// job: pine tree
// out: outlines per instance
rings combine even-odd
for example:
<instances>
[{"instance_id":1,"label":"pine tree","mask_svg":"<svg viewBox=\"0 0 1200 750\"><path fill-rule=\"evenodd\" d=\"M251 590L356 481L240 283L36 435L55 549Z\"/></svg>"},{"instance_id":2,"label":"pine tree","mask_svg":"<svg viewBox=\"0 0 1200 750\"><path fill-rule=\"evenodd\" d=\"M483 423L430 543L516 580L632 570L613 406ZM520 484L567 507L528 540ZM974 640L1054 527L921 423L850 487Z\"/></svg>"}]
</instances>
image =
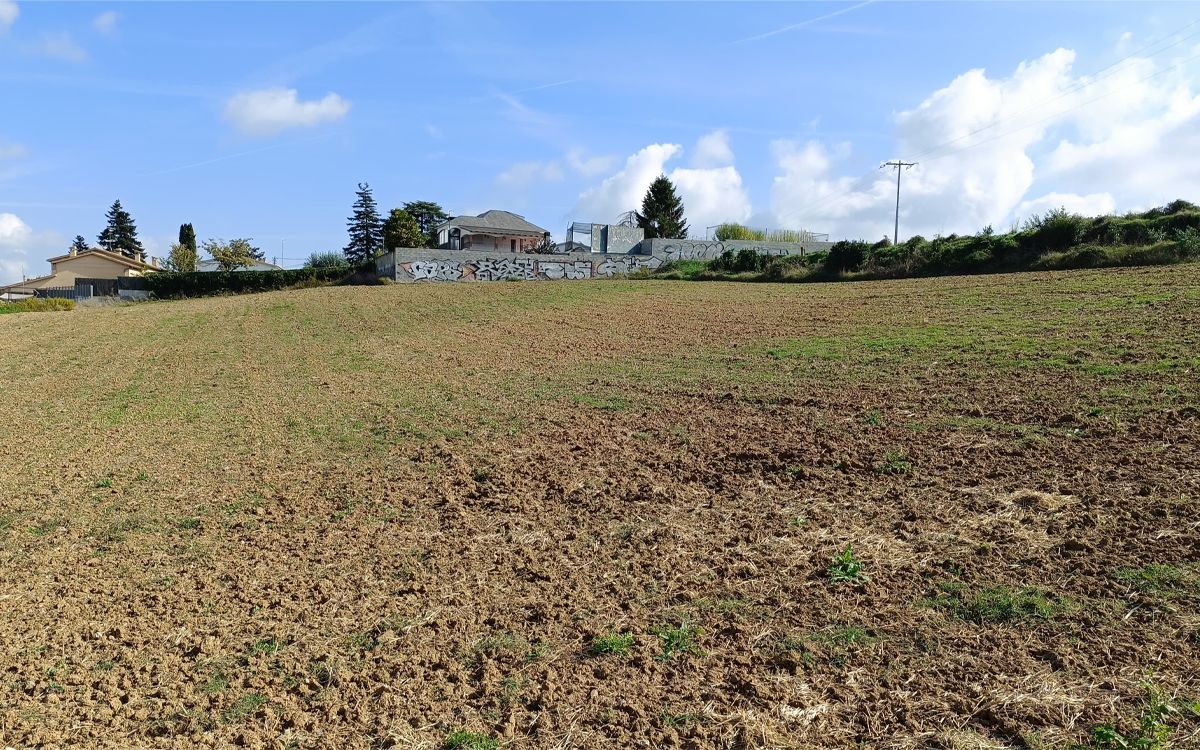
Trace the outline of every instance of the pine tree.
<instances>
[{"instance_id":1,"label":"pine tree","mask_svg":"<svg viewBox=\"0 0 1200 750\"><path fill-rule=\"evenodd\" d=\"M81 235L76 235L69 250L79 253L87 252L90 248L85 238Z\"/></svg>"},{"instance_id":2,"label":"pine tree","mask_svg":"<svg viewBox=\"0 0 1200 750\"><path fill-rule=\"evenodd\" d=\"M116 199L106 215L107 225L98 238L100 247L111 252L118 252L124 256L140 260L144 255L144 249L138 239L136 226L130 214L122 208L120 201Z\"/></svg>"},{"instance_id":3,"label":"pine tree","mask_svg":"<svg viewBox=\"0 0 1200 750\"><path fill-rule=\"evenodd\" d=\"M349 242L342 251L350 264L357 266L373 260L384 248L382 224L370 187L367 183L359 183L352 216L348 218L348 226Z\"/></svg>"},{"instance_id":4,"label":"pine tree","mask_svg":"<svg viewBox=\"0 0 1200 750\"><path fill-rule=\"evenodd\" d=\"M651 184L643 200L642 207L637 217L638 225L644 230L646 238L663 238L678 239L687 238L688 226L684 217L684 207L671 181L664 175L660 175Z\"/></svg>"}]
</instances>

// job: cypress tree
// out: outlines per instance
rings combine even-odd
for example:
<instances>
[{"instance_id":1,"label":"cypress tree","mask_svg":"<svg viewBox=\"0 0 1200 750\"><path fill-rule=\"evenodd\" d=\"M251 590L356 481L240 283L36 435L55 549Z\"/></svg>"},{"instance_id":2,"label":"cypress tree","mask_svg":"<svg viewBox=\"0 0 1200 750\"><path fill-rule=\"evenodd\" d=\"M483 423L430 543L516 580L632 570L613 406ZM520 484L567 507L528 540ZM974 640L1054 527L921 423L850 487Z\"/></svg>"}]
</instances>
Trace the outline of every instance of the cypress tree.
<instances>
[{"instance_id":1,"label":"cypress tree","mask_svg":"<svg viewBox=\"0 0 1200 750\"><path fill-rule=\"evenodd\" d=\"M182 246L188 248L194 256L197 252L197 248L196 235L193 227L191 223L185 223L180 226L178 238L178 243Z\"/></svg>"},{"instance_id":2,"label":"cypress tree","mask_svg":"<svg viewBox=\"0 0 1200 750\"><path fill-rule=\"evenodd\" d=\"M349 242L342 251L350 264L357 266L372 260L384 250L383 224L370 188L368 183L359 183L352 215L347 222L348 226Z\"/></svg>"},{"instance_id":3,"label":"cypress tree","mask_svg":"<svg viewBox=\"0 0 1200 750\"><path fill-rule=\"evenodd\" d=\"M644 230L646 238L662 238L681 239L687 237L688 226L684 217L684 207L671 181L664 175L660 175L651 184L643 200L641 210L637 217L638 225Z\"/></svg>"},{"instance_id":4,"label":"cypress tree","mask_svg":"<svg viewBox=\"0 0 1200 750\"><path fill-rule=\"evenodd\" d=\"M73 252L80 253L85 252L90 249L85 238L81 235L77 235L74 239L70 248Z\"/></svg>"},{"instance_id":5,"label":"cypress tree","mask_svg":"<svg viewBox=\"0 0 1200 750\"><path fill-rule=\"evenodd\" d=\"M115 200L106 214L107 225L103 232L98 236L98 242L101 248L113 252L118 252L127 257L141 260L144 254L144 249L137 236L137 230L130 214L123 209L119 200Z\"/></svg>"}]
</instances>

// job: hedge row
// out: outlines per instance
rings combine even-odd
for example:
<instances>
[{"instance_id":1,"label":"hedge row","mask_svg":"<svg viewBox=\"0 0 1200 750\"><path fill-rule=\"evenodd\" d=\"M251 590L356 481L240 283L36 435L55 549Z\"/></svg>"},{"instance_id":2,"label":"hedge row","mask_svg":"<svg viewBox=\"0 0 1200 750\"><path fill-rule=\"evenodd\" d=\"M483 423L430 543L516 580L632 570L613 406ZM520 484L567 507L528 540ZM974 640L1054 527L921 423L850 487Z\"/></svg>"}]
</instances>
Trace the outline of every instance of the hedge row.
<instances>
[{"instance_id":1,"label":"hedge row","mask_svg":"<svg viewBox=\"0 0 1200 750\"><path fill-rule=\"evenodd\" d=\"M24 312L42 312L67 311L75 309L75 300L60 298L28 298L20 301L10 303L0 302L0 314Z\"/></svg>"},{"instance_id":2,"label":"hedge row","mask_svg":"<svg viewBox=\"0 0 1200 750\"><path fill-rule=\"evenodd\" d=\"M260 292L307 286L315 286L343 282L361 281L366 275L365 271L357 271L343 267L327 267L292 270L264 271L172 272L157 272L145 276L148 289L154 297L162 299Z\"/></svg>"}]
</instances>

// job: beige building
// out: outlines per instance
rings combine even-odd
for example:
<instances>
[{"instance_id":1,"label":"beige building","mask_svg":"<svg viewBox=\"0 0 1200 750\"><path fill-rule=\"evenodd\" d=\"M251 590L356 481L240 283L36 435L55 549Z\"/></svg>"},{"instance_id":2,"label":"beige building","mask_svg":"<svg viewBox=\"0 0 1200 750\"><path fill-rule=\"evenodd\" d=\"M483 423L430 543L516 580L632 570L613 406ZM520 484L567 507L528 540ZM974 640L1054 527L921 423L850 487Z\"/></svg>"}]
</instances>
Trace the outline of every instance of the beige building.
<instances>
[{"instance_id":1,"label":"beige building","mask_svg":"<svg viewBox=\"0 0 1200 750\"><path fill-rule=\"evenodd\" d=\"M140 276L149 271L159 270L156 265L97 248L82 252L72 250L69 254L48 259L51 266L51 274L0 287L0 298L10 299L28 297L39 289L69 287L74 287L77 279L114 279L124 276Z\"/></svg>"}]
</instances>

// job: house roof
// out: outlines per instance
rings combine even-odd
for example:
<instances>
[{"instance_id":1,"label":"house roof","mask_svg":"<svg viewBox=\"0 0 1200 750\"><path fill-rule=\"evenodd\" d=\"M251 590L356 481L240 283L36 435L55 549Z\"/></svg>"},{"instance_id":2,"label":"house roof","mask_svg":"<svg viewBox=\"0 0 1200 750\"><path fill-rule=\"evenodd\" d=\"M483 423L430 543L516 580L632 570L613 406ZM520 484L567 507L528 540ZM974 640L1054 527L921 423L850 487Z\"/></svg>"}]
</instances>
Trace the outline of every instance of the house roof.
<instances>
[{"instance_id":1,"label":"house roof","mask_svg":"<svg viewBox=\"0 0 1200 750\"><path fill-rule=\"evenodd\" d=\"M283 270L281 266L276 265L262 261L256 261L247 266L240 267L233 270L240 271L266 271ZM197 260L196 270L203 272L215 272L221 270L220 265L216 260L211 259Z\"/></svg>"},{"instance_id":2,"label":"house roof","mask_svg":"<svg viewBox=\"0 0 1200 750\"><path fill-rule=\"evenodd\" d=\"M120 254L97 248L93 248L75 255L67 254L50 258L48 260L51 264L58 262L75 258L89 256L94 256L119 263L133 269L141 270L157 268L153 265L126 257Z\"/></svg>"},{"instance_id":3,"label":"house roof","mask_svg":"<svg viewBox=\"0 0 1200 750\"><path fill-rule=\"evenodd\" d=\"M546 230L529 222L521 216L507 211L499 210L488 210L476 216L454 216L441 226L454 226L474 232L486 233L525 234L541 236L547 234Z\"/></svg>"},{"instance_id":4,"label":"house roof","mask_svg":"<svg viewBox=\"0 0 1200 750\"><path fill-rule=\"evenodd\" d=\"M22 281L3 286L0 286L0 293L19 290L29 284L41 282L53 278L56 274L49 274L42 276L25 279Z\"/></svg>"}]
</instances>

